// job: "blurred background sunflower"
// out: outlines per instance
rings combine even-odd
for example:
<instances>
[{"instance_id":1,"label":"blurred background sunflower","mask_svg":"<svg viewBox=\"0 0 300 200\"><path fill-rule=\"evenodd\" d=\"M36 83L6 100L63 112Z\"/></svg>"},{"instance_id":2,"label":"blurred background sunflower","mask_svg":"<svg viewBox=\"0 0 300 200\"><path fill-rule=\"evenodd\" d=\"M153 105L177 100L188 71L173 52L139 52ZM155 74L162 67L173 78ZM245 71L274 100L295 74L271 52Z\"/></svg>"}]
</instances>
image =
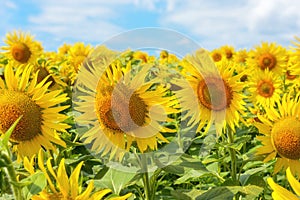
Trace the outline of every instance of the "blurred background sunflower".
<instances>
[{"instance_id":1,"label":"blurred background sunflower","mask_svg":"<svg viewBox=\"0 0 300 200\"><path fill-rule=\"evenodd\" d=\"M13 62L14 66L18 66L24 64L29 64L29 63L33 64L35 61L43 51L42 45L38 42L39 41L34 40L33 36L28 33L25 33L21 31L13 31L15 32L7 33L6 38L4 41L8 46L4 46L0 48L6 52L3 52L8 59L12 62Z\"/></svg>"},{"instance_id":2,"label":"blurred background sunflower","mask_svg":"<svg viewBox=\"0 0 300 200\"><path fill-rule=\"evenodd\" d=\"M282 83L281 78L280 76L275 74L267 69L263 71L259 70L255 70L257 71L251 73L248 77L247 84L247 89L249 92L249 98L253 104L253 105L260 106L266 110L272 109L276 109L273 107L276 107L276 102L279 102L281 98L282 90Z\"/></svg>"},{"instance_id":3,"label":"blurred background sunflower","mask_svg":"<svg viewBox=\"0 0 300 200\"><path fill-rule=\"evenodd\" d=\"M267 69L277 75L282 75L284 70L286 66L287 58L287 54L286 49L279 45L275 43L262 42L260 46L257 46L249 52L249 55L247 59L247 65L251 68L255 70L258 69L263 71Z\"/></svg>"}]
</instances>

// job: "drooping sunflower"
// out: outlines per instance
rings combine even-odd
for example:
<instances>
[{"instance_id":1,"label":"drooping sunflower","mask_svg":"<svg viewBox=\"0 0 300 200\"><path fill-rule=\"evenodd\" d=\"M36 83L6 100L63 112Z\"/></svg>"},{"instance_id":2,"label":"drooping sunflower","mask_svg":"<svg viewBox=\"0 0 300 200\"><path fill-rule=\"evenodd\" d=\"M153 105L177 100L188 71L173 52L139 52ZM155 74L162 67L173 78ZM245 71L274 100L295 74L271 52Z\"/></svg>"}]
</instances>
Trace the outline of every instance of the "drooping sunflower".
<instances>
[{"instance_id":1,"label":"drooping sunflower","mask_svg":"<svg viewBox=\"0 0 300 200\"><path fill-rule=\"evenodd\" d=\"M272 178L268 178L268 182L269 186L273 189L272 196L274 200L299 200L300 192L300 184L297 180L293 175L289 167L286 171L286 176L292 188L296 194L296 195L279 185L275 183L273 179Z\"/></svg>"},{"instance_id":2,"label":"drooping sunflower","mask_svg":"<svg viewBox=\"0 0 300 200\"><path fill-rule=\"evenodd\" d=\"M274 109L269 111L266 116L258 115L259 122L253 124L258 128L259 132L263 134L263 136L257 136L257 139L262 142L262 146L257 149L257 154L266 156L263 162L267 162L273 159L276 159L276 163L274 169L275 174L282 170L286 170L289 166L292 172L292 173L300 175L300 124L299 113L296 112L299 108L299 99L293 99L291 93L287 94L287 93L283 95L281 102L277 103L278 109Z\"/></svg>"},{"instance_id":3,"label":"drooping sunflower","mask_svg":"<svg viewBox=\"0 0 300 200\"><path fill-rule=\"evenodd\" d=\"M79 181L80 179L80 171L82 166L84 162L82 161L74 168L70 176L68 176L65 166L65 159L63 158L60 162L56 172L55 168L52 165L51 160L54 158L48 158L47 162L47 170L44 164L44 159L43 152L39 150L38 161L38 165L40 169L44 174L47 180L49 188L46 188L38 194L31 197L32 200L51 200L49 199L58 200L65 200L69 199L76 200L101 200L107 194L111 193L111 189L105 189L93 192L94 188L94 182L92 179L84 191ZM34 174L36 170L33 167L33 159L29 160L26 156L24 159L24 167L30 174ZM125 200L131 196L131 192L123 196L114 198L108 198L111 200Z\"/></svg>"},{"instance_id":4,"label":"drooping sunflower","mask_svg":"<svg viewBox=\"0 0 300 200\"><path fill-rule=\"evenodd\" d=\"M124 150L128 151L133 144L136 144L140 152L144 152L148 150L156 150L158 142L169 142L160 132L169 131L174 131L165 127L160 123L168 119L167 115L176 111L171 107L174 103L174 97L166 94L168 94L168 88L162 86L152 81L146 81L147 71L151 68L152 64L139 65L141 69L132 69L130 62L124 67L118 62L114 60L118 54L102 46L95 50L88 63L80 72L78 78L78 91L82 93L78 97L79 100L75 109L82 114L76 118L78 123L83 124L91 124L92 128L82 135L82 137L86 143L92 143L92 150L98 152L103 155L110 153L110 159L114 158L121 159L125 151Z\"/></svg>"},{"instance_id":5,"label":"drooping sunflower","mask_svg":"<svg viewBox=\"0 0 300 200\"><path fill-rule=\"evenodd\" d=\"M287 54L285 49L281 46L276 44L277 43L271 43L263 42L262 41L261 46L256 46L255 49L251 50L247 59L247 65L254 70L259 69L263 71L266 69L273 72L274 74L281 75L283 74L287 63Z\"/></svg>"},{"instance_id":6,"label":"drooping sunflower","mask_svg":"<svg viewBox=\"0 0 300 200\"><path fill-rule=\"evenodd\" d=\"M40 58L39 60L38 58L34 65L34 73L38 73L37 83L41 82L43 80L47 77L48 78L47 82L51 81L51 83L49 87L52 90L58 89L58 88L67 86L67 84L61 80L61 78L58 74L58 70L56 65L55 65L53 61L49 60L46 58Z\"/></svg>"},{"instance_id":7,"label":"drooping sunflower","mask_svg":"<svg viewBox=\"0 0 300 200\"><path fill-rule=\"evenodd\" d=\"M300 57L300 52L290 52L289 54L289 58L287 63L287 67L285 75L285 84L288 86L298 85L299 87L300 69L300 61L299 63Z\"/></svg>"},{"instance_id":8,"label":"drooping sunflower","mask_svg":"<svg viewBox=\"0 0 300 200\"><path fill-rule=\"evenodd\" d=\"M10 140L12 142L14 151L18 152L18 158L25 156L31 156L37 153L41 147L56 150L52 143L54 143L65 147L65 143L60 138L57 132L66 131L64 130L70 126L62 122L68 117L58 112L65 110L68 106L55 107L57 105L64 102L68 99L65 94L61 94L61 90L48 91L51 82L47 82L47 77L39 83L37 83L38 73L35 74L32 80L30 80L32 69L32 65L27 65L24 69L18 68L14 74L13 67L9 64L5 66L4 75L4 80L0 77L0 132L1 134L5 133L12 124L22 115L22 118L11 135Z\"/></svg>"},{"instance_id":9,"label":"drooping sunflower","mask_svg":"<svg viewBox=\"0 0 300 200\"><path fill-rule=\"evenodd\" d=\"M275 103L280 101L281 97L280 96L282 93L281 86L282 88L282 82L280 76L273 74L273 72L266 69L267 70L261 71L262 70L257 70L249 75L248 78L247 85L248 83L248 89L250 96L249 98L254 105L262 106L265 110L272 109L277 105Z\"/></svg>"},{"instance_id":10,"label":"drooping sunflower","mask_svg":"<svg viewBox=\"0 0 300 200\"><path fill-rule=\"evenodd\" d=\"M38 41L34 40L33 36L27 33L14 31L15 32L9 33L6 36L5 43L9 46L5 46L0 49L7 51L5 53L8 59L13 62L14 66L18 66L22 64L34 63L36 58L42 53L42 47L40 43Z\"/></svg>"},{"instance_id":11,"label":"drooping sunflower","mask_svg":"<svg viewBox=\"0 0 300 200\"><path fill-rule=\"evenodd\" d=\"M205 134L214 123L218 134L221 134L223 129L228 125L233 130L235 130L235 126L239 126L239 123L242 119L240 115L244 110L244 99L245 97L242 93L244 86L245 85L239 81L243 74L234 75L235 63L224 60L215 65L205 50L199 49L193 56L189 56L185 59L191 64L184 66L186 68L184 78L186 80L178 80L177 84L183 89L177 91L177 95L184 110L188 110L186 116L190 116L189 124L194 124L199 123L197 130L198 132L207 125L204 131Z\"/></svg>"}]
</instances>

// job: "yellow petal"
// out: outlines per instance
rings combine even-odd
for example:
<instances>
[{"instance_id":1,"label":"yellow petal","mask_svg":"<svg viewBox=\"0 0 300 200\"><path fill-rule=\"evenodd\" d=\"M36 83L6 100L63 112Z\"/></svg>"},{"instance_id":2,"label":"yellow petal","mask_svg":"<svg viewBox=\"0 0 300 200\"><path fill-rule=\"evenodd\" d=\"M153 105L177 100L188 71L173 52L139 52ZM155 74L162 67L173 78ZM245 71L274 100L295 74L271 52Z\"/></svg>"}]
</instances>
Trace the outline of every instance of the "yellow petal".
<instances>
[{"instance_id":1,"label":"yellow petal","mask_svg":"<svg viewBox=\"0 0 300 200\"><path fill-rule=\"evenodd\" d=\"M69 192L69 182L65 167L64 158L63 158L60 163L58 168L57 175L57 183L60 190L63 195L63 196L67 197Z\"/></svg>"},{"instance_id":2,"label":"yellow petal","mask_svg":"<svg viewBox=\"0 0 300 200\"><path fill-rule=\"evenodd\" d=\"M81 168L83 164L83 161L79 163L76 167L72 173L70 177L70 183L71 197L75 198L78 194L78 181L80 173Z\"/></svg>"},{"instance_id":3,"label":"yellow petal","mask_svg":"<svg viewBox=\"0 0 300 200\"><path fill-rule=\"evenodd\" d=\"M276 200L299 200L296 196L289 191L275 183L272 178L268 178L267 180L269 185L270 185L270 187L275 191L272 194L273 199Z\"/></svg>"},{"instance_id":4,"label":"yellow petal","mask_svg":"<svg viewBox=\"0 0 300 200\"><path fill-rule=\"evenodd\" d=\"M289 182L295 193L299 196L300 196L300 184L292 174L291 170L290 169L289 167L286 171L287 178Z\"/></svg>"}]
</instances>

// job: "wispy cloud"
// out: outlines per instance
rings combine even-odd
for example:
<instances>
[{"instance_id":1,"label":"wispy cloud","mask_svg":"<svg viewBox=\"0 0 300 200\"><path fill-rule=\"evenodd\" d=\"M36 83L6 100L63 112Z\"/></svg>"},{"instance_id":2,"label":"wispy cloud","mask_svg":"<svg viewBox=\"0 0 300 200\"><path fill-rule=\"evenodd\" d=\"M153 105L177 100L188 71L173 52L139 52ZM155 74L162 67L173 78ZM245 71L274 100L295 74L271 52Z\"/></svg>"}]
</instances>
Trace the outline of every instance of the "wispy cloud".
<instances>
[{"instance_id":1,"label":"wispy cloud","mask_svg":"<svg viewBox=\"0 0 300 200\"><path fill-rule=\"evenodd\" d=\"M135 8L145 10L151 12L156 10L156 1L148 0L144 1L140 0L126 0L122 1L112 0L108 1L88 0L84 1L78 0L67 0L58 2L58 1L45 0L43 1L36 1L37 5L41 12L30 15L28 19L34 32L41 32L45 34L52 35L54 41L82 41L96 43L102 42L119 33L127 30L125 27L118 23L118 19L122 19L131 14L130 12ZM126 10L126 8L132 8L131 10ZM135 19L139 21L143 19ZM136 23L133 20L132 23Z\"/></svg>"},{"instance_id":2,"label":"wispy cloud","mask_svg":"<svg viewBox=\"0 0 300 200\"><path fill-rule=\"evenodd\" d=\"M82 41L86 43L99 44L124 31L127 31L133 28L154 27L160 27L173 29L190 37L206 48L213 49L225 44L233 45L238 48L244 47L249 48L263 41L274 41L284 45L289 45L294 35L300 33L300 2L296 0L241 0L213 1L201 0L197 1L191 0L99 0L66 0L62 1L44 0L32 0L27 2L18 0L0 0L0 23L3 36L8 30L19 29L29 31L35 35L38 40L42 41L46 49L55 49L64 42L72 43L76 41Z\"/></svg>"},{"instance_id":3,"label":"wispy cloud","mask_svg":"<svg viewBox=\"0 0 300 200\"><path fill-rule=\"evenodd\" d=\"M300 32L300 14L299 10L300 6L300 2L293 0L266 0L262 1L258 0L224 1L208 1L202 0L198 1L188 0L183 2L178 0L173 1L169 0L169 8L161 19L161 26L173 26L191 33L195 37L199 39L203 46L207 46L211 48L219 46L223 44L232 44L241 47L250 47L254 44L258 44L262 41L275 41L286 45L289 40L293 39L293 35Z\"/></svg>"}]
</instances>

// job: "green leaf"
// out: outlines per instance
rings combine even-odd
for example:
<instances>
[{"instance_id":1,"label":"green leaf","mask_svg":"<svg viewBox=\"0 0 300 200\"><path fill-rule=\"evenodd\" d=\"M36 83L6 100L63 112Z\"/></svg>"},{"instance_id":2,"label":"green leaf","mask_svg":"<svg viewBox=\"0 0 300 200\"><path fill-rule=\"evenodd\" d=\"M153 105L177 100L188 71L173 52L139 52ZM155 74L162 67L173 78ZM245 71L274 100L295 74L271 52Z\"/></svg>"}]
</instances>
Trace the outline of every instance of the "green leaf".
<instances>
[{"instance_id":1,"label":"green leaf","mask_svg":"<svg viewBox=\"0 0 300 200\"><path fill-rule=\"evenodd\" d=\"M31 198L32 196L37 194L43 190L46 187L47 183L46 177L45 177L43 172L36 172L36 173L30 176L25 179L24 179L20 182L26 182L27 184L22 190L24 196L27 200Z\"/></svg>"},{"instance_id":2,"label":"green leaf","mask_svg":"<svg viewBox=\"0 0 300 200\"><path fill-rule=\"evenodd\" d=\"M226 200L232 200L234 196L238 193L242 193L240 194L246 198L244 199L255 199L255 197L259 196L259 195L263 190L263 188L257 186L251 185L247 185L249 186L224 186L218 187L211 189L204 193L200 195L195 198L197 200L208 200L206 199L213 200L221 200L219 199Z\"/></svg>"},{"instance_id":3,"label":"green leaf","mask_svg":"<svg viewBox=\"0 0 300 200\"><path fill-rule=\"evenodd\" d=\"M255 185L260 187L264 187L266 186L266 182L264 180L262 176L254 175L252 176L250 176L245 184L246 185Z\"/></svg>"},{"instance_id":4,"label":"green leaf","mask_svg":"<svg viewBox=\"0 0 300 200\"><path fill-rule=\"evenodd\" d=\"M8 142L10 137L13 132L13 131L21 119L22 117L21 115L13 124L6 132L4 135L4 136L1 142L0 143L0 148L3 148L3 146L6 150L8 147Z\"/></svg>"},{"instance_id":5,"label":"green leaf","mask_svg":"<svg viewBox=\"0 0 300 200\"><path fill-rule=\"evenodd\" d=\"M119 171L111 167L103 177L102 179L94 181L95 187L100 188L108 188L112 190L115 194L120 194L120 191L129 184L131 180L135 177L136 173L134 173Z\"/></svg>"},{"instance_id":6,"label":"green leaf","mask_svg":"<svg viewBox=\"0 0 300 200\"><path fill-rule=\"evenodd\" d=\"M178 189L180 190L171 191L171 194L178 200L193 200L197 198L197 197L201 195L205 192L206 192L206 191L194 189L190 190Z\"/></svg>"}]
</instances>

